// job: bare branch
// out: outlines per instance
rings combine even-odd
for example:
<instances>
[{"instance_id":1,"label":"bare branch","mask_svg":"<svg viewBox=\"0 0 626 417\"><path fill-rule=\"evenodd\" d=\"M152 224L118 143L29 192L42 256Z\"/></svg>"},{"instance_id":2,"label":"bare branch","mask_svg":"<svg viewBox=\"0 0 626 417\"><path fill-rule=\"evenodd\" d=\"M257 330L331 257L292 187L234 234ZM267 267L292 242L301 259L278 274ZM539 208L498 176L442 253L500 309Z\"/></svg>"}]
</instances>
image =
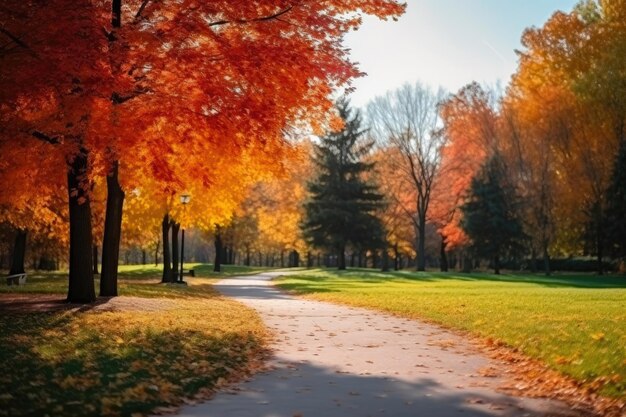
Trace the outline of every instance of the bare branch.
<instances>
[{"instance_id":1,"label":"bare branch","mask_svg":"<svg viewBox=\"0 0 626 417\"><path fill-rule=\"evenodd\" d=\"M290 6L272 15L251 19L224 20L222 20L213 22L208 24L209 27L230 24L245 24L259 22L263 22L273 20L279 20L278 18L292 10L293 6Z\"/></svg>"},{"instance_id":2,"label":"bare branch","mask_svg":"<svg viewBox=\"0 0 626 417\"><path fill-rule=\"evenodd\" d=\"M143 0L134 18L134 22L138 22L142 17L142 14L144 10L150 1L151 0Z\"/></svg>"},{"instance_id":3,"label":"bare branch","mask_svg":"<svg viewBox=\"0 0 626 417\"><path fill-rule=\"evenodd\" d=\"M141 95L153 91L147 88L139 88L128 94L123 95L115 91L111 96L111 100L115 105L122 104Z\"/></svg>"},{"instance_id":4,"label":"bare branch","mask_svg":"<svg viewBox=\"0 0 626 417\"><path fill-rule=\"evenodd\" d=\"M9 38L15 43L21 47L27 50L30 54L39 59L39 57L36 52L35 52L24 42L21 39L14 35L3 27L0 27L0 32Z\"/></svg>"},{"instance_id":5,"label":"bare branch","mask_svg":"<svg viewBox=\"0 0 626 417\"><path fill-rule=\"evenodd\" d=\"M50 136L43 133L39 131L35 130L35 131L31 132L31 135L36 138L45 142L52 144L60 144L61 142L60 138L57 136Z\"/></svg>"}]
</instances>

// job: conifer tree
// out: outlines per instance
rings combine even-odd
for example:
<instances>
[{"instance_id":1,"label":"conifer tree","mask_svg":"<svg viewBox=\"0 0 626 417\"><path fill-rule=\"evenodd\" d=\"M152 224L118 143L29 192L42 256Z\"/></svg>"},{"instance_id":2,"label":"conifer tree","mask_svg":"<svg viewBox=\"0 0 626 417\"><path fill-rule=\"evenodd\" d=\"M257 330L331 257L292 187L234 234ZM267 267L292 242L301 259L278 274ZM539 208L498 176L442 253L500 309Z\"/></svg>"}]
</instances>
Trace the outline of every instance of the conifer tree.
<instances>
[{"instance_id":1,"label":"conifer tree","mask_svg":"<svg viewBox=\"0 0 626 417\"><path fill-rule=\"evenodd\" d=\"M513 188L506 183L503 164L500 156L496 155L487 161L479 173L472 179L469 198L461 208L463 215L461 226L471 240L471 246L476 256L492 260L495 274L500 274L500 261L504 256L516 253L522 249L522 241L524 237L522 226L517 210L518 202Z\"/></svg>"},{"instance_id":2,"label":"conifer tree","mask_svg":"<svg viewBox=\"0 0 626 417\"><path fill-rule=\"evenodd\" d=\"M338 254L338 269L346 269L345 251L348 246L360 249L379 249L382 245L384 233L382 223L375 213L383 206L383 196L379 193L377 185L364 179L364 173L374 168L374 164L363 160L373 144L364 142L361 114L357 111L352 111L347 99L340 99L337 104L338 113L345 123L341 131L330 133L323 137L315 149L314 161L318 171L317 179L307 185L311 197L305 204L305 220L302 226L304 234L311 245Z\"/></svg>"}]
</instances>

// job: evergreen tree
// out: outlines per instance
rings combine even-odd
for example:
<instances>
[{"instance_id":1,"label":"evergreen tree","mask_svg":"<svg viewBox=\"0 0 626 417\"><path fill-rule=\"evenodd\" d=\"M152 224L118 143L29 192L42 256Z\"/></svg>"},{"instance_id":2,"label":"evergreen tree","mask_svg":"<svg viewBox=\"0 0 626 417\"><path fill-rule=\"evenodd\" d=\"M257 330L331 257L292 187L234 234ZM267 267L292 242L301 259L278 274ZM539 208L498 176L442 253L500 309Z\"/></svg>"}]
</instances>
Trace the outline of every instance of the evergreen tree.
<instances>
[{"instance_id":1,"label":"evergreen tree","mask_svg":"<svg viewBox=\"0 0 626 417\"><path fill-rule=\"evenodd\" d=\"M374 249L382 247L384 233L382 224L375 212L382 207L383 196L379 193L376 185L364 179L364 173L372 169L374 164L365 162L363 158L371 148L372 143L365 143L362 139L365 132L362 128L362 120L359 111L351 111L348 100L342 99L337 104L338 113L345 123L341 131L331 133L320 139L320 144L315 147L314 161L318 171L318 177L307 185L311 197L305 204L305 220L302 226L303 232L309 243L316 247L328 250L337 254L339 269L346 269L345 251L348 245L361 249Z\"/></svg>"},{"instance_id":2,"label":"evergreen tree","mask_svg":"<svg viewBox=\"0 0 626 417\"><path fill-rule=\"evenodd\" d=\"M607 230L608 238L610 245L610 255L617 258L626 258L626 139L620 143L619 151L615 161L610 185L607 191L607 205L606 216L608 225Z\"/></svg>"},{"instance_id":3,"label":"evergreen tree","mask_svg":"<svg viewBox=\"0 0 626 417\"><path fill-rule=\"evenodd\" d=\"M500 274L500 260L507 255L522 250L521 242L524 236L521 222L517 212L518 203L513 188L505 182L504 170L501 159L496 155L487 161L480 173L472 179L469 198L461 208L463 215L461 226L470 239L473 252L479 257L492 260L495 274Z\"/></svg>"}]
</instances>

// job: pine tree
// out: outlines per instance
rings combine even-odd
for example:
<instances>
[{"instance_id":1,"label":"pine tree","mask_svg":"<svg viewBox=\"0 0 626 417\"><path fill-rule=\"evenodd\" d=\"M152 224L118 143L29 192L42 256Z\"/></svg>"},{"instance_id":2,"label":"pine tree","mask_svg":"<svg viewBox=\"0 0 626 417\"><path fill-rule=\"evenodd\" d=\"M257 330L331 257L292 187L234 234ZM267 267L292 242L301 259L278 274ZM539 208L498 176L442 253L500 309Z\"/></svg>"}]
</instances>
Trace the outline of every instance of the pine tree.
<instances>
[{"instance_id":1,"label":"pine tree","mask_svg":"<svg viewBox=\"0 0 626 417\"><path fill-rule=\"evenodd\" d=\"M610 185L607 191L607 205L606 216L608 225L607 231L611 256L624 259L626 256L626 139L620 143L619 151L614 163L613 172Z\"/></svg>"},{"instance_id":2,"label":"pine tree","mask_svg":"<svg viewBox=\"0 0 626 417\"><path fill-rule=\"evenodd\" d=\"M378 191L378 186L364 179L364 173L374 168L374 164L362 161L371 148L372 143L365 143L362 138L365 132L362 128L362 120L359 111L351 111L349 103L346 99L340 99L337 104L338 113L344 121L343 130L326 135L315 148L314 161L318 171L318 177L307 185L311 197L305 204L306 217L302 226L305 237L313 246L331 251L338 255L338 269L346 269L345 251L348 245L361 249L376 249L381 248L384 234L382 225L375 212L383 206L383 197Z\"/></svg>"},{"instance_id":3,"label":"pine tree","mask_svg":"<svg viewBox=\"0 0 626 417\"><path fill-rule=\"evenodd\" d=\"M461 208L463 215L461 225L466 234L470 237L472 250L479 257L493 260L494 272L500 274L500 260L505 256L521 250L521 242L524 237L522 226L517 210L517 198L512 187L505 183L504 170L501 159L496 155L487 161L480 172L471 181L469 198Z\"/></svg>"}]
</instances>

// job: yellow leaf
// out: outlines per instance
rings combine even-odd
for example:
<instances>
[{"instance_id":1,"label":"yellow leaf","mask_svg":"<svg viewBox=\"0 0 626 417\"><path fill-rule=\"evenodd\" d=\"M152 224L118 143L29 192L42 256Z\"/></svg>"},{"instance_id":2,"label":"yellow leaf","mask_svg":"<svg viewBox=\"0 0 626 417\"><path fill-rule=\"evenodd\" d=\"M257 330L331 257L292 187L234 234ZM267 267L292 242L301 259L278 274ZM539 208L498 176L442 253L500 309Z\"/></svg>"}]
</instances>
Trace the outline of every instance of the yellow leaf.
<instances>
[{"instance_id":1,"label":"yellow leaf","mask_svg":"<svg viewBox=\"0 0 626 417\"><path fill-rule=\"evenodd\" d=\"M595 341L600 341L604 340L605 336L605 334L601 332L599 332L591 335L592 339L597 340Z\"/></svg>"}]
</instances>

